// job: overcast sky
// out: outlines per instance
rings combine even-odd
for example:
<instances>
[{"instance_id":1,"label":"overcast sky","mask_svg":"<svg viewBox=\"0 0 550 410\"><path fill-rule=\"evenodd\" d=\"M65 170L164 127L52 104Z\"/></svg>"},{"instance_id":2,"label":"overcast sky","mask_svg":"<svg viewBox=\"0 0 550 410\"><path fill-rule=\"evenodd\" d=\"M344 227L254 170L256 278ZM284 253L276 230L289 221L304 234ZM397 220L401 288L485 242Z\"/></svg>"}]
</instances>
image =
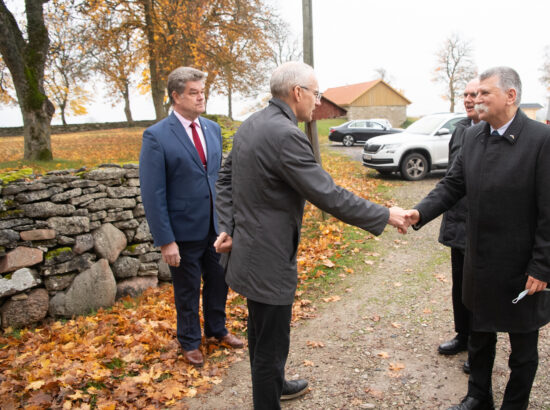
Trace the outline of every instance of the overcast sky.
<instances>
[{"instance_id":1,"label":"overcast sky","mask_svg":"<svg viewBox=\"0 0 550 410\"><path fill-rule=\"evenodd\" d=\"M402 91L412 103L408 108L408 114L415 116L449 110L449 103L440 97L443 93L442 86L431 81L436 61L435 53L446 37L455 32L472 42L474 60L480 72L492 66L505 65L516 68L524 84L522 102L546 105L548 93L539 81L545 46L550 45L550 0L473 0L457 1L435 0L387 0L383 1L365 0L312 0L313 6L314 51L315 69L322 89L372 80L376 78L375 69L381 67L389 74L391 85ZM105 121L124 121L123 106L111 107L98 93L88 116L72 118L68 122ZM290 24L296 36L301 36L301 0L267 0ZM134 95L131 104L134 119L154 119L154 110L149 96ZM18 109L0 108L0 126L21 125L21 117ZM223 98L210 98L207 109L209 113L227 113L226 102ZM233 112L238 118L245 104L237 102ZM101 87L96 84L89 87L96 90ZM463 108L460 101L457 108Z\"/></svg>"}]
</instances>

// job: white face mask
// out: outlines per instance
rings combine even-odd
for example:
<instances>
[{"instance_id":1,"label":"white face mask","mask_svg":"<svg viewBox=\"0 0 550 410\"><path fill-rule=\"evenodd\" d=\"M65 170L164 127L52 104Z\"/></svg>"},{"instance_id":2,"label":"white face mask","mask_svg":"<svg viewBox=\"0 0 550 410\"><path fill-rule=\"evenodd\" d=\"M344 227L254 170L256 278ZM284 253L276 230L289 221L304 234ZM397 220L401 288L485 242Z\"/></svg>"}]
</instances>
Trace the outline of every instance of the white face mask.
<instances>
[{"instance_id":1,"label":"white face mask","mask_svg":"<svg viewBox=\"0 0 550 410\"><path fill-rule=\"evenodd\" d=\"M519 293L519 294L516 298L511 301L513 302L511 303L516 304L527 295L529 290L527 289L526 289ZM546 288L542 290L545 291L550 292L550 288Z\"/></svg>"}]
</instances>

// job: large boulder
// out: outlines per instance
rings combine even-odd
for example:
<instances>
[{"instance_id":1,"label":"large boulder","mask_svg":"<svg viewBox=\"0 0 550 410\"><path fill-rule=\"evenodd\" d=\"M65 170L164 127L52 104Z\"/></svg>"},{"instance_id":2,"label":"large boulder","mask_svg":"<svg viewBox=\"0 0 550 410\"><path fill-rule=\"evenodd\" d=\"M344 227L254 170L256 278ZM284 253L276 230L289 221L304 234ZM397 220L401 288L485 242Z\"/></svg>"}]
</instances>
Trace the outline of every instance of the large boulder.
<instances>
[{"instance_id":1,"label":"large boulder","mask_svg":"<svg viewBox=\"0 0 550 410\"><path fill-rule=\"evenodd\" d=\"M7 253L4 257L0 258L0 273L14 271L18 269L31 266L36 264L42 262L43 258L43 252L39 249L20 246L11 251Z\"/></svg>"},{"instance_id":2,"label":"large boulder","mask_svg":"<svg viewBox=\"0 0 550 410\"><path fill-rule=\"evenodd\" d=\"M18 270L13 273L10 279L0 278L0 298L13 295L14 294L19 293L39 285L41 281L37 272L33 270L27 268L23 268Z\"/></svg>"},{"instance_id":3,"label":"large boulder","mask_svg":"<svg viewBox=\"0 0 550 410\"><path fill-rule=\"evenodd\" d=\"M93 232L94 248L97 254L101 257L107 259L111 263L115 262L119 255L125 248L127 244L127 240L125 234L110 223L106 223Z\"/></svg>"},{"instance_id":4,"label":"large boulder","mask_svg":"<svg viewBox=\"0 0 550 410\"><path fill-rule=\"evenodd\" d=\"M124 280L117 283L117 293L116 295L117 299L128 295L134 297L138 296L144 291L149 288L156 287L158 286L158 281L157 277L153 276L148 276L146 277L136 277Z\"/></svg>"},{"instance_id":5,"label":"large boulder","mask_svg":"<svg viewBox=\"0 0 550 410\"><path fill-rule=\"evenodd\" d=\"M66 292L57 292L51 299L50 304L49 311L51 315L69 317L88 313L93 309L112 306L114 303L117 291L116 282L113 274L106 259L101 259L85 271L76 276Z\"/></svg>"},{"instance_id":6,"label":"large boulder","mask_svg":"<svg viewBox=\"0 0 550 410\"><path fill-rule=\"evenodd\" d=\"M42 320L46 315L48 311L49 297L47 290L43 288L39 288L31 291L27 294L19 294L14 296L3 305L0 309L1 323L3 328L11 327L24 327Z\"/></svg>"}]
</instances>

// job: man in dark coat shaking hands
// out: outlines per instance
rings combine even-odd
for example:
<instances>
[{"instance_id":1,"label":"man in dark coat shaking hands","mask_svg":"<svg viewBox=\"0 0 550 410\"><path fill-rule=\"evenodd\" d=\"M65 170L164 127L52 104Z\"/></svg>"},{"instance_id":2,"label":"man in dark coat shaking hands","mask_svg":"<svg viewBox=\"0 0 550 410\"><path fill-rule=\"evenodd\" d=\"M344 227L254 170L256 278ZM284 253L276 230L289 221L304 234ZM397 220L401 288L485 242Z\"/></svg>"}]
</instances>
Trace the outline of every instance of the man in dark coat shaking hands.
<instances>
[{"instance_id":1,"label":"man in dark coat shaking hands","mask_svg":"<svg viewBox=\"0 0 550 410\"><path fill-rule=\"evenodd\" d=\"M469 128L466 133L462 149L448 174L438 184L409 214L411 223L417 228L429 222L467 195L468 212L463 291L463 302L472 313L469 351L471 372L469 379L467 395L462 402L451 409L494 409L491 381L497 332L508 332L511 346L509 361L511 371L501 409L526 409L538 364L538 329L550 321L550 293L545 292L550 276L550 127L530 119L518 108L521 96L521 81L516 71L507 67L496 67L482 73L476 99L476 109L484 122ZM529 294L522 299L513 301L524 289Z\"/></svg>"},{"instance_id":2,"label":"man in dark coat shaking hands","mask_svg":"<svg viewBox=\"0 0 550 410\"><path fill-rule=\"evenodd\" d=\"M305 380L284 381L284 369L289 349L290 322L297 281L297 267L296 258L305 200L347 222L377 235L381 234L388 223L397 227L404 233L407 229L402 208L388 208L363 199L336 185L331 177L316 163L311 145L307 137L297 126L297 121L311 121L314 108L321 102L318 84L312 66L299 62L289 62L278 67L271 76L270 86L273 97L266 108L252 115L241 125L234 138L233 148L222 168L216 186L217 192L216 209L218 213L220 234L214 245L218 252L230 252L225 279L230 287L247 298L248 312L248 335L254 409L280 409L279 400L289 399L305 393L307 385Z\"/></svg>"}]
</instances>

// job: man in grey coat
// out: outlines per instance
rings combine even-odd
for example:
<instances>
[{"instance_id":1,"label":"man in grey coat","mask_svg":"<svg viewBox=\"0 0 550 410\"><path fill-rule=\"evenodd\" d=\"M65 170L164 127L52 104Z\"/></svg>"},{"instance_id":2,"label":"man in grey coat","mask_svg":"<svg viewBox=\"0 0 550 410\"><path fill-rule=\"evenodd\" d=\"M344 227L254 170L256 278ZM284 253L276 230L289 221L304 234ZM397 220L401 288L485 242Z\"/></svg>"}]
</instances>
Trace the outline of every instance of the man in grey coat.
<instances>
[{"instance_id":1,"label":"man in grey coat","mask_svg":"<svg viewBox=\"0 0 550 410\"><path fill-rule=\"evenodd\" d=\"M411 223L417 228L427 223L452 206L466 194L468 208L466 249L463 277L463 302L472 313L469 349L471 373L469 379L467 396L452 410L494 409L491 380L498 332L508 332L511 348L509 360L510 373L501 409L526 409L538 364L538 329L550 321L550 293L545 292L550 276L550 127L530 119L518 108L521 95L521 82L517 73L509 67L498 67L482 72L476 99L476 109L484 122L469 128L466 133L463 146L449 173L409 214ZM513 301L525 289L529 296Z\"/></svg>"},{"instance_id":2,"label":"man in grey coat","mask_svg":"<svg viewBox=\"0 0 550 410\"><path fill-rule=\"evenodd\" d=\"M451 340L441 343L438 348L439 354L452 355L467 350L467 343L470 330L470 314L462 301L462 293L464 257L466 234L466 222L467 212L466 197L462 199L444 214L440 229L439 242L451 248L452 286L452 301L456 336ZM449 142L449 150L448 173L462 146L466 130L471 126L479 122L479 116L475 108L475 101L479 80L476 78L467 83L464 92L464 105L467 117L458 122ZM470 372L468 359L464 364L463 368L465 372Z\"/></svg>"},{"instance_id":3,"label":"man in grey coat","mask_svg":"<svg viewBox=\"0 0 550 410\"><path fill-rule=\"evenodd\" d=\"M297 268L296 259L305 200L340 219L377 235L381 234L388 223L406 233L407 226L400 208L387 208L367 201L336 185L330 176L316 163L311 145L307 137L297 126L297 121L311 121L313 110L320 100L317 80L311 67L304 63L290 62L282 65L273 72L270 83L272 98L268 107L254 114L241 125L234 138L233 148L220 172L216 186L217 192L216 209L218 213L220 234L214 245L218 252L230 252L227 263L226 280L231 288L247 298L248 311L248 336L254 404L254 409L280 409L280 399L293 398L306 392L307 381L284 381L284 368L288 354L291 314L297 283Z\"/></svg>"}]
</instances>

